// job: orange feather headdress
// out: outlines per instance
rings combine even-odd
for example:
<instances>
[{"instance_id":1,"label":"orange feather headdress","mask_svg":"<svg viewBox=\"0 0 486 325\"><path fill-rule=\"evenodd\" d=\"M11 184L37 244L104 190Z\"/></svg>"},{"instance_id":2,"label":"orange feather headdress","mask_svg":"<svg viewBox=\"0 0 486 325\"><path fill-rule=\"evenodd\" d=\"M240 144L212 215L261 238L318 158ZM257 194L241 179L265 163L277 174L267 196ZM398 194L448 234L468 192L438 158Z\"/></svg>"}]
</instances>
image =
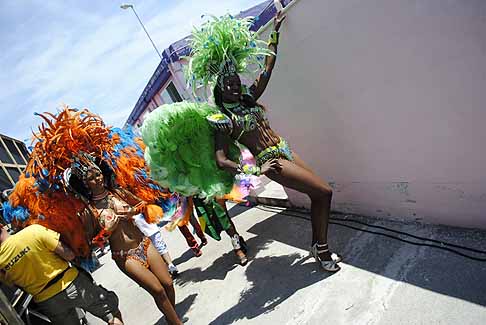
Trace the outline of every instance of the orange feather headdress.
<instances>
[{"instance_id":1,"label":"orange feather headdress","mask_svg":"<svg viewBox=\"0 0 486 325\"><path fill-rule=\"evenodd\" d=\"M80 152L84 152L88 156L104 161L115 171L116 183L147 202L152 203L169 195L150 178L148 168L143 157L143 143L132 132L107 127L101 118L87 109L77 110L66 106L57 114L48 113L38 114L43 120L34 136L31 157L25 170L9 197L9 201L4 207L4 217L21 228L36 222L60 233L63 239L74 251L79 256L89 256L91 239L84 230L80 215L87 206L73 194L63 180L63 174L80 156ZM148 220L154 222L158 220Z\"/></svg>"}]
</instances>

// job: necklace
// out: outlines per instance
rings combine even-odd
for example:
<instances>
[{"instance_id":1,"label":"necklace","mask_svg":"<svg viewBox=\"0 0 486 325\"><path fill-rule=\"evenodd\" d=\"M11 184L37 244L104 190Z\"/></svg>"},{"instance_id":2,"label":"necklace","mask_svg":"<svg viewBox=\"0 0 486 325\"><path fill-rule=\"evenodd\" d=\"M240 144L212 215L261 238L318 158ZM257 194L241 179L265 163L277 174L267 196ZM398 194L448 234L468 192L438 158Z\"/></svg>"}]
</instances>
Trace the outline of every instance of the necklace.
<instances>
[{"instance_id":1,"label":"necklace","mask_svg":"<svg viewBox=\"0 0 486 325\"><path fill-rule=\"evenodd\" d=\"M105 189L102 193L95 195L92 196L92 200L95 201L99 201L106 198L107 197L109 192Z\"/></svg>"},{"instance_id":2,"label":"necklace","mask_svg":"<svg viewBox=\"0 0 486 325\"><path fill-rule=\"evenodd\" d=\"M223 102L223 107L232 114L235 113L239 114L241 113L246 114L250 113L250 111L249 109L242 106L240 102L231 103L227 103Z\"/></svg>"},{"instance_id":3,"label":"necklace","mask_svg":"<svg viewBox=\"0 0 486 325\"><path fill-rule=\"evenodd\" d=\"M223 106L228 109L232 109L240 106L240 103L239 102L229 103L223 102Z\"/></svg>"}]
</instances>

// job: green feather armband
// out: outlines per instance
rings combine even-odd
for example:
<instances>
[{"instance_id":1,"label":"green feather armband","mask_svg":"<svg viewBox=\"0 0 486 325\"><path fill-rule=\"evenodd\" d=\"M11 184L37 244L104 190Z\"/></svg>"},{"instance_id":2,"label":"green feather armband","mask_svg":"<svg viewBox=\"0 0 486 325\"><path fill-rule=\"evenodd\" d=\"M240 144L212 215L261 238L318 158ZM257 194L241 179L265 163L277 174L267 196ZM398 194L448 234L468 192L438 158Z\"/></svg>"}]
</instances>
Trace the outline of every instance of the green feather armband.
<instances>
[{"instance_id":1,"label":"green feather armband","mask_svg":"<svg viewBox=\"0 0 486 325\"><path fill-rule=\"evenodd\" d=\"M206 119L213 128L221 132L231 134L233 130L233 124L230 118L227 116L221 113L215 113L217 114L212 114L206 117Z\"/></svg>"},{"instance_id":2,"label":"green feather armband","mask_svg":"<svg viewBox=\"0 0 486 325\"><path fill-rule=\"evenodd\" d=\"M273 45L271 44L278 45L279 37L279 32L275 31L274 31L269 35L268 45Z\"/></svg>"}]
</instances>

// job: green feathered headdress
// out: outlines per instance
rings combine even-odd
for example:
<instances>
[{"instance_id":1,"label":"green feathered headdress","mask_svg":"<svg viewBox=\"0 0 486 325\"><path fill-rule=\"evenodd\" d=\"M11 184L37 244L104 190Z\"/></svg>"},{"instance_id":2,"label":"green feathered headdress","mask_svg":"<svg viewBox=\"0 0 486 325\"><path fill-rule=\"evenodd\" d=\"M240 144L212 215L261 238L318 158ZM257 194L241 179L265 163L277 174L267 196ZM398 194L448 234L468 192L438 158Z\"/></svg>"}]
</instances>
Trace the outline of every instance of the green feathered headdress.
<instances>
[{"instance_id":1,"label":"green feathered headdress","mask_svg":"<svg viewBox=\"0 0 486 325\"><path fill-rule=\"evenodd\" d=\"M194 92L198 84L202 84L205 88L210 83L214 83L219 76L234 73L239 73L248 72L249 66L255 64L261 69L264 56L273 54L273 52L266 48L266 43L258 39L255 33L249 30L253 21L252 17L239 19L229 15L225 15L218 18L213 16L211 20L204 23L200 29L194 28L190 42L192 49L188 67L186 71L186 77Z\"/></svg>"}]
</instances>

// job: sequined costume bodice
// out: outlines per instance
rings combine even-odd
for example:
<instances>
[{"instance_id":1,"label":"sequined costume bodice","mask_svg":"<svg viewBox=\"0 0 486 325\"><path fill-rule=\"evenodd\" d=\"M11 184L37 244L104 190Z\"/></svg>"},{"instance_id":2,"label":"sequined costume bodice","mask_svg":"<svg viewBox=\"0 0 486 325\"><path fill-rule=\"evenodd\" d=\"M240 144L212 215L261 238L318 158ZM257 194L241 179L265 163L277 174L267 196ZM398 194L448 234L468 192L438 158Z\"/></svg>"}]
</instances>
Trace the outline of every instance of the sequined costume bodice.
<instances>
[{"instance_id":1,"label":"sequined costume bodice","mask_svg":"<svg viewBox=\"0 0 486 325\"><path fill-rule=\"evenodd\" d=\"M269 121L263 108L259 106L249 108L241 105L240 103L230 104L224 103L224 112L231 121L232 127L231 137L249 148L254 154L256 154L268 147L277 144L280 139L279 137L270 127Z\"/></svg>"},{"instance_id":2,"label":"sequined costume bodice","mask_svg":"<svg viewBox=\"0 0 486 325\"><path fill-rule=\"evenodd\" d=\"M224 104L225 113L230 117L233 125L234 136L236 130L236 140L238 141L244 133L250 132L255 130L261 122L266 122L268 125L268 119L266 118L264 110L260 107L256 107L248 108L242 106L238 103L233 104Z\"/></svg>"},{"instance_id":3,"label":"sequined costume bodice","mask_svg":"<svg viewBox=\"0 0 486 325\"><path fill-rule=\"evenodd\" d=\"M143 235L130 218L126 219L122 218L110 236L110 244L113 250L124 250L136 247L141 240ZM109 193L105 198L93 204L93 207L97 213L97 217L98 221L103 228L107 226L119 212L128 210L130 206L125 200L114 193Z\"/></svg>"}]
</instances>

